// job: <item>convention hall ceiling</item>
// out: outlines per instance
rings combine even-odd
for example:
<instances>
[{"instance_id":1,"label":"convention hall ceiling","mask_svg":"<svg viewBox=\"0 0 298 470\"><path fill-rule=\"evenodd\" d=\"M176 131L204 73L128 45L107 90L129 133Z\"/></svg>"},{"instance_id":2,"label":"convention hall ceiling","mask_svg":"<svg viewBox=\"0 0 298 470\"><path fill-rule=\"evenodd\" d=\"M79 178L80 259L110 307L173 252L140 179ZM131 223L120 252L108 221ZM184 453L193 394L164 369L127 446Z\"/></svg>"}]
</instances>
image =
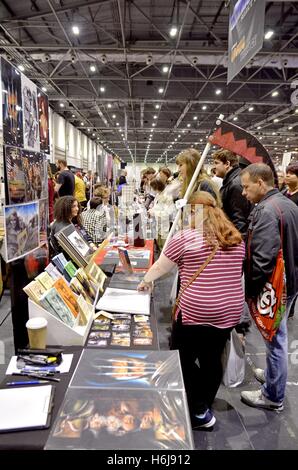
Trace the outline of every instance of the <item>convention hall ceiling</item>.
<instances>
[{"instance_id":1,"label":"convention hall ceiling","mask_svg":"<svg viewBox=\"0 0 298 470\"><path fill-rule=\"evenodd\" d=\"M239 74L227 86L227 64L229 1L210 0L0 0L0 53L15 65L24 67L24 73L47 91L51 107L91 137L100 142L127 161L136 156L137 161L155 162L173 159L179 151L192 145L202 150L207 136L220 112L228 120L258 135L275 158L286 150L294 152L297 147L298 113L290 98L294 90L291 86L298 77L298 1L266 1L265 32L272 30L274 35L264 42L263 48Z\"/></svg>"}]
</instances>

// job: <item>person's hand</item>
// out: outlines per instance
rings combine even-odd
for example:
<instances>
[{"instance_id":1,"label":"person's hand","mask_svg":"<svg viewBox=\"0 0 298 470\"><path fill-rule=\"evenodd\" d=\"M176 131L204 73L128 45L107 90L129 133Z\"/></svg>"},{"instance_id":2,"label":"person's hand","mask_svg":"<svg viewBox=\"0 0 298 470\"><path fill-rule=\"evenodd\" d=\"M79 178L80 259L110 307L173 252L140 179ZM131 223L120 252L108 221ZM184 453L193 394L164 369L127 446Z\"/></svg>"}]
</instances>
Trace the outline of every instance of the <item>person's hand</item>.
<instances>
[{"instance_id":1,"label":"person's hand","mask_svg":"<svg viewBox=\"0 0 298 470\"><path fill-rule=\"evenodd\" d=\"M153 286L152 282L148 282L150 283L144 281L143 279L138 286L137 289L139 291L149 291L151 292L153 288Z\"/></svg>"}]
</instances>

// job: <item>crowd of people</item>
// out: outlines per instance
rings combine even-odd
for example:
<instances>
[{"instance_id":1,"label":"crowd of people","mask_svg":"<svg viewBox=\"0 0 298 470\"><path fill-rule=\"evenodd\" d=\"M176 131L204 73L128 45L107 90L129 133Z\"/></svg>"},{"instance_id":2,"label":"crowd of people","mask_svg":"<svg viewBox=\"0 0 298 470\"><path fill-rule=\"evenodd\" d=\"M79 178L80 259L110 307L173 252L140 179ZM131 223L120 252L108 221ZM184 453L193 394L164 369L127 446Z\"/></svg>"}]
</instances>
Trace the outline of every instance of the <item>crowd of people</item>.
<instances>
[{"instance_id":1,"label":"crowd of people","mask_svg":"<svg viewBox=\"0 0 298 470\"><path fill-rule=\"evenodd\" d=\"M139 188L134 182L127 182L127 174L123 170L114 190L102 184L90 175L72 174L64 161L58 161L59 175L51 193L58 195L55 205L51 234L52 247L59 251L54 235L68 224L74 224L88 243L95 246L105 238L112 227L117 226L118 206L126 187L133 186L134 198L154 223L156 244L161 253L158 259L145 275L138 289L143 290L153 289L153 281L177 268L179 277L176 306L171 335L171 348L179 350L193 428L211 428L216 420L211 406L221 383L222 373L221 355L233 328L243 336L250 327L249 305L251 299L256 299L265 287L274 269L280 248L282 248L285 265L287 296L286 313L272 341L266 341L266 369L256 371L258 380L264 385L257 391L242 391L241 400L248 405L278 411L283 409L287 376L287 318L294 315L294 306L298 290L298 161L287 166L286 173L278 172L278 187L275 187L274 175L270 167L262 163L240 167L238 156L227 150L220 149L212 155L213 162L211 175L202 167L194 184L188 205L184 206L175 234L163 249L177 212L177 201L183 199L201 156L197 150L192 148L182 151L176 158L177 172L173 174L167 166L156 170L150 167L141 172Z\"/></svg>"}]
</instances>

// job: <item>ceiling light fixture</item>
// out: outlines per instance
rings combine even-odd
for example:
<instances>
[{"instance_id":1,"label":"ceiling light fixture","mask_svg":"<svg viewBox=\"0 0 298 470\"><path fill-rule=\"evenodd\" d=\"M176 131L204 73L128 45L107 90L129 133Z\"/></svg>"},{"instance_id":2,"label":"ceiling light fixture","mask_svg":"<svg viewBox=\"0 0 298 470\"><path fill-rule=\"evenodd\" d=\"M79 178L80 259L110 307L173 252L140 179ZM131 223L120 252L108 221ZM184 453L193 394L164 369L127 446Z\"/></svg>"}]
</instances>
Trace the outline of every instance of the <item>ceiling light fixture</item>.
<instances>
[{"instance_id":1,"label":"ceiling light fixture","mask_svg":"<svg viewBox=\"0 0 298 470\"><path fill-rule=\"evenodd\" d=\"M250 112L254 110L254 107L252 106L248 108L249 113Z\"/></svg>"},{"instance_id":2,"label":"ceiling light fixture","mask_svg":"<svg viewBox=\"0 0 298 470\"><path fill-rule=\"evenodd\" d=\"M107 106L109 108L113 107L112 106L111 103L108 103Z\"/></svg>"},{"instance_id":3,"label":"ceiling light fixture","mask_svg":"<svg viewBox=\"0 0 298 470\"><path fill-rule=\"evenodd\" d=\"M190 127L192 125L189 123L188 122L187 127Z\"/></svg>"},{"instance_id":4,"label":"ceiling light fixture","mask_svg":"<svg viewBox=\"0 0 298 470\"><path fill-rule=\"evenodd\" d=\"M101 93L105 92L105 87L103 86L100 87L100 92L103 92Z\"/></svg>"},{"instance_id":5,"label":"ceiling light fixture","mask_svg":"<svg viewBox=\"0 0 298 470\"><path fill-rule=\"evenodd\" d=\"M216 95L220 95L222 92L222 90L221 89L217 89L215 92Z\"/></svg>"},{"instance_id":6,"label":"ceiling light fixture","mask_svg":"<svg viewBox=\"0 0 298 470\"><path fill-rule=\"evenodd\" d=\"M270 30L269 30L265 33L264 37L267 41L268 40L274 35L274 31Z\"/></svg>"},{"instance_id":7,"label":"ceiling light fixture","mask_svg":"<svg viewBox=\"0 0 298 470\"><path fill-rule=\"evenodd\" d=\"M93 72L97 71L96 70L96 67L93 65L90 66L90 71Z\"/></svg>"},{"instance_id":8,"label":"ceiling light fixture","mask_svg":"<svg viewBox=\"0 0 298 470\"><path fill-rule=\"evenodd\" d=\"M159 103L158 105L157 103L155 106L155 109L159 109L160 107Z\"/></svg>"},{"instance_id":9,"label":"ceiling light fixture","mask_svg":"<svg viewBox=\"0 0 298 470\"><path fill-rule=\"evenodd\" d=\"M153 119L157 119L157 115L155 115L154 114Z\"/></svg>"},{"instance_id":10,"label":"ceiling light fixture","mask_svg":"<svg viewBox=\"0 0 298 470\"><path fill-rule=\"evenodd\" d=\"M162 87L161 86L158 90L158 93L162 94L164 92L164 88Z\"/></svg>"},{"instance_id":11,"label":"ceiling light fixture","mask_svg":"<svg viewBox=\"0 0 298 470\"><path fill-rule=\"evenodd\" d=\"M116 119L116 115L114 113L112 116L113 119Z\"/></svg>"},{"instance_id":12,"label":"ceiling light fixture","mask_svg":"<svg viewBox=\"0 0 298 470\"><path fill-rule=\"evenodd\" d=\"M202 107L202 110L206 110L207 108L206 104L205 106L204 104Z\"/></svg>"},{"instance_id":13,"label":"ceiling light fixture","mask_svg":"<svg viewBox=\"0 0 298 470\"><path fill-rule=\"evenodd\" d=\"M47 92L47 88L46 87L42 87L42 91L45 92Z\"/></svg>"},{"instance_id":14,"label":"ceiling light fixture","mask_svg":"<svg viewBox=\"0 0 298 470\"><path fill-rule=\"evenodd\" d=\"M276 90L272 92L271 95L273 97L275 97L279 95L279 92Z\"/></svg>"},{"instance_id":15,"label":"ceiling light fixture","mask_svg":"<svg viewBox=\"0 0 298 470\"><path fill-rule=\"evenodd\" d=\"M169 71L169 67L166 65L165 64L162 68L162 72L165 73L167 73Z\"/></svg>"},{"instance_id":16,"label":"ceiling light fixture","mask_svg":"<svg viewBox=\"0 0 298 470\"><path fill-rule=\"evenodd\" d=\"M77 25L73 25L75 26L72 26L72 31L74 35L79 35L80 31L79 27Z\"/></svg>"},{"instance_id":17,"label":"ceiling light fixture","mask_svg":"<svg viewBox=\"0 0 298 470\"><path fill-rule=\"evenodd\" d=\"M83 126L84 126L84 122L81 122L80 125Z\"/></svg>"},{"instance_id":18,"label":"ceiling light fixture","mask_svg":"<svg viewBox=\"0 0 298 470\"><path fill-rule=\"evenodd\" d=\"M236 117L235 115L233 118L233 121L237 121L238 119L237 115Z\"/></svg>"},{"instance_id":19,"label":"ceiling light fixture","mask_svg":"<svg viewBox=\"0 0 298 470\"><path fill-rule=\"evenodd\" d=\"M275 123L279 122L279 119L277 118L275 118L273 122Z\"/></svg>"},{"instance_id":20,"label":"ceiling light fixture","mask_svg":"<svg viewBox=\"0 0 298 470\"><path fill-rule=\"evenodd\" d=\"M19 65L18 68L21 72L24 72L25 68L23 65Z\"/></svg>"},{"instance_id":21,"label":"ceiling light fixture","mask_svg":"<svg viewBox=\"0 0 298 470\"><path fill-rule=\"evenodd\" d=\"M72 114L72 118L75 118L75 116L76 115Z\"/></svg>"},{"instance_id":22,"label":"ceiling light fixture","mask_svg":"<svg viewBox=\"0 0 298 470\"><path fill-rule=\"evenodd\" d=\"M65 107L65 104L64 103L60 103L59 105L61 108Z\"/></svg>"},{"instance_id":23,"label":"ceiling light fixture","mask_svg":"<svg viewBox=\"0 0 298 470\"><path fill-rule=\"evenodd\" d=\"M194 115L193 120L197 120L198 118L199 117L195 116Z\"/></svg>"},{"instance_id":24,"label":"ceiling light fixture","mask_svg":"<svg viewBox=\"0 0 298 470\"><path fill-rule=\"evenodd\" d=\"M170 37L172 37L172 38L176 36L178 31L178 28L176 26L172 26L169 32Z\"/></svg>"}]
</instances>

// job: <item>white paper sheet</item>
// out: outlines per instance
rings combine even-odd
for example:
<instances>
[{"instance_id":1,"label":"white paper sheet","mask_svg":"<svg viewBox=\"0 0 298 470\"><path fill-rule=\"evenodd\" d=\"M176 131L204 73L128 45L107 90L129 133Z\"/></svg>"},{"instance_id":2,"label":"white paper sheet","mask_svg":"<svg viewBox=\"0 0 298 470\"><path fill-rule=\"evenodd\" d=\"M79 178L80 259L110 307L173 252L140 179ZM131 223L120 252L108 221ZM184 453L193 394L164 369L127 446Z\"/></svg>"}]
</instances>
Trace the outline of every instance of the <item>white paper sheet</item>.
<instances>
[{"instance_id":1,"label":"white paper sheet","mask_svg":"<svg viewBox=\"0 0 298 470\"><path fill-rule=\"evenodd\" d=\"M54 388L50 385L46 385L42 386L30 386L2 389L0 391L0 431L24 429L43 428L47 425L50 410L52 390Z\"/></svg>"},{"instance_id":2,"label":"white paper sheet","mask_svg":"<svg viewBox=\"0 0 298 470\"><path fill-rule=\"evenodd\" d=\"M131 290L112 288L107 288L103 296L99 300L96 306L96 309L106 310L112 312L126 313L137 314L150 315L150 294Z\"/></svg>"}]
</instances>

